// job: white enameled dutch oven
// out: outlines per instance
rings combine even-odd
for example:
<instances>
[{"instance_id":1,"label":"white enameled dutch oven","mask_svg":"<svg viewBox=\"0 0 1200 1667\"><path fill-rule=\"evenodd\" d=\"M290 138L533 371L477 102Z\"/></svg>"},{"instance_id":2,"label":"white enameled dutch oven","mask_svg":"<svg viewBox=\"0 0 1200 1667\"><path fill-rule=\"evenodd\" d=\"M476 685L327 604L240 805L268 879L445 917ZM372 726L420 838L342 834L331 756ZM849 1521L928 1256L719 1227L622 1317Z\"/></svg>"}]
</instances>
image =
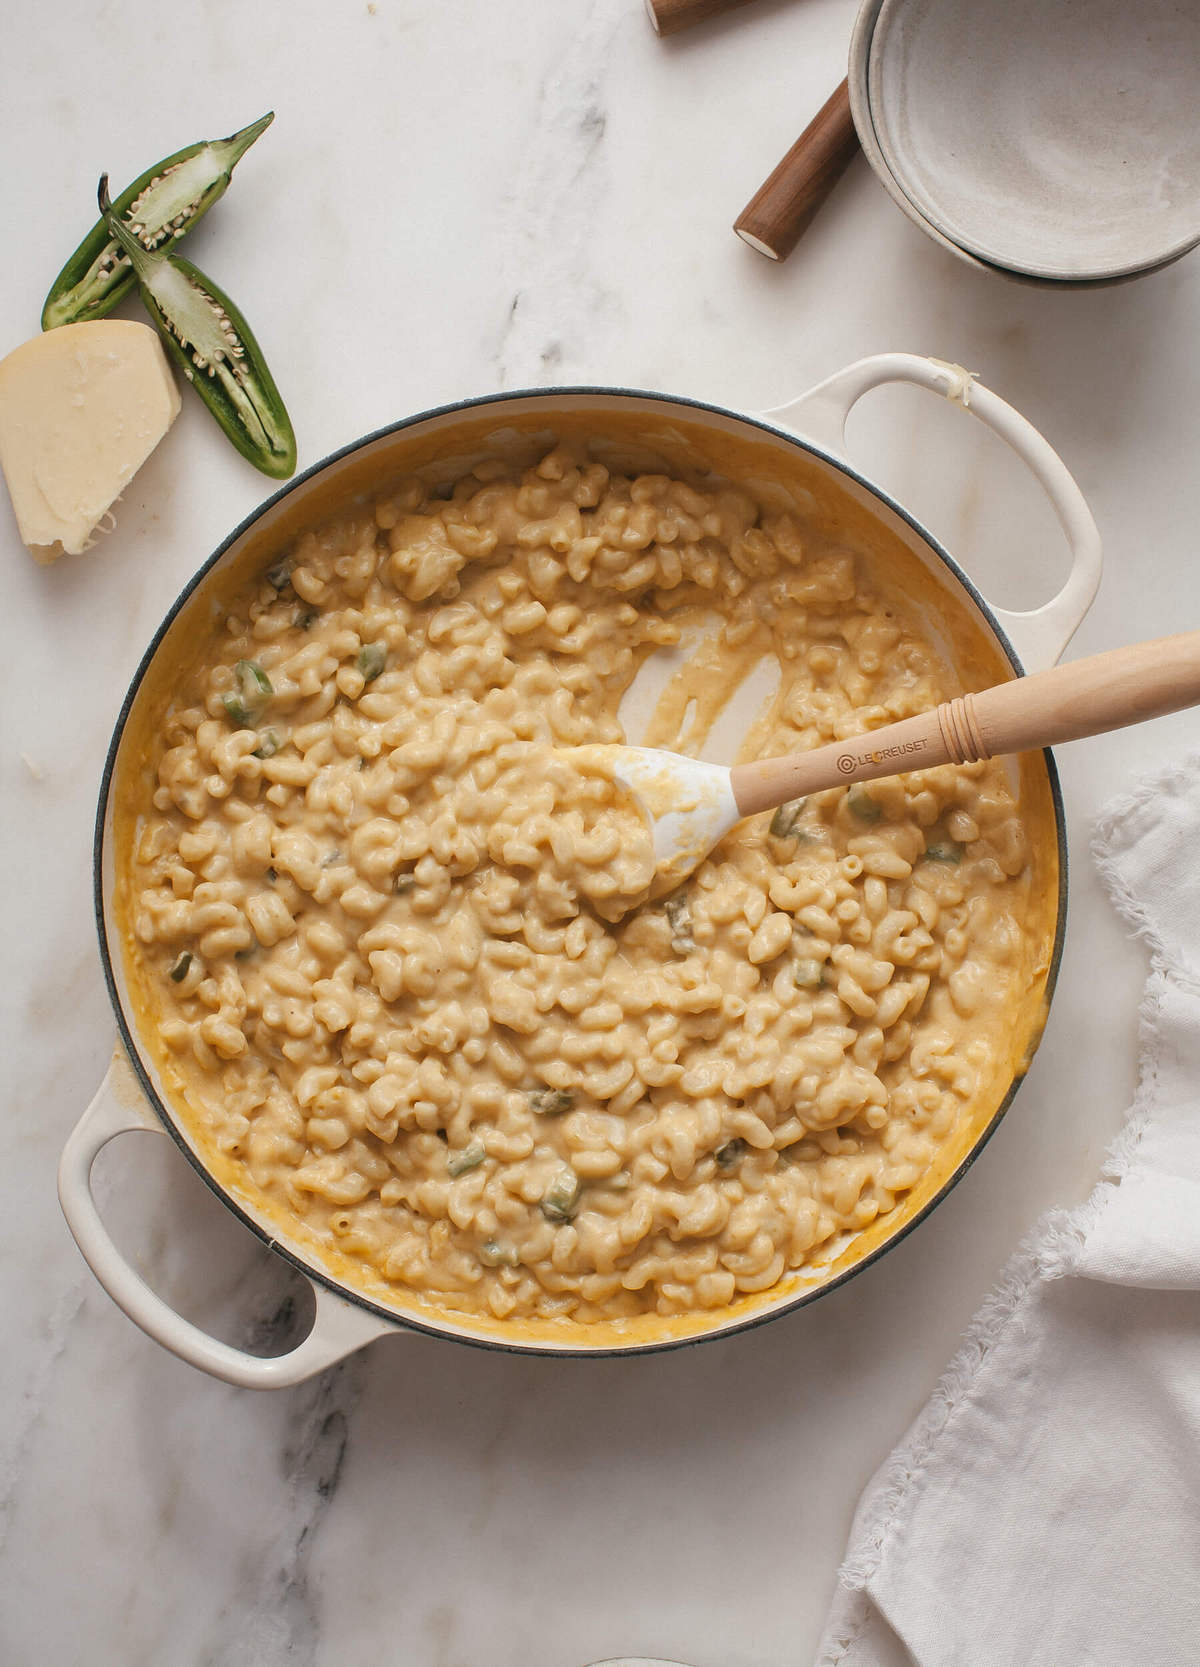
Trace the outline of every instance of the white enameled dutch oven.
<instances>
[{"instance_id":1,"label":"white enameled dutch oven","mask_svg":"<svg viewBox=\"0 0 1200 1667\"><path fill-rule=\"evenodd\" d=\"M448 472L464 450L502 443L502 436L586 423L589 433L645 436L662 454L749 459L755 475L798 481L869 533L874 554L908 572L906 594L927 593L926 622L963 677L994 681L1055 663L1092 601L1100 576L1099 534L1077 486L1051 447L1022 417L962 369L930 358L889 353L857 362L782 409L759 417L660 394L589 388L492 395L408 418L341 451L296 479L251 516L207 562L172 609L138 668L116 726L101 789L95 843L95 896L102 959L120 1037L111 1069L64 1149L59 1175L61 1206L84 1257L110 1296L146 1333L185 1360L234 1384L259 1387L294 1385L386 1332L424 1332L487 1346L547 1354L636 1353L726 1335L801 1306L870 1263L921 1219L969 1166L1007 1107L1037 1042L1056 973L1065 919L1065 846L1062 808L1050 754L1028 755L1013 767L1045 904L1040 972L1004 1075L937 1166L886 1219L833 1247L820 1263L726 1309L667 1321L650 1316L600 1326L510 1324L435 1308L427 1300L365 1285L215 1177L163 1085L148 1024L131 995L115 902L118 784L135 748L139 713L209 615L213 594L338 502L418 460L439 460ZM1067 582L1048 604L1025 614L992 609L930 533L845 460L845 422L852 407L866 392L893 381L913 384L951 400L999 434L1028 465L1048 493L1071 549ZM97 1211L90 1180L94 1160L108 1142L125 1131L167 1132L228 1207L309 1279L315 1296L315 1319L305 1340L284 1356L262 1359L215 1340L184 1319L154 1293L116 1247Z\"/></svg>"}]
</instances>

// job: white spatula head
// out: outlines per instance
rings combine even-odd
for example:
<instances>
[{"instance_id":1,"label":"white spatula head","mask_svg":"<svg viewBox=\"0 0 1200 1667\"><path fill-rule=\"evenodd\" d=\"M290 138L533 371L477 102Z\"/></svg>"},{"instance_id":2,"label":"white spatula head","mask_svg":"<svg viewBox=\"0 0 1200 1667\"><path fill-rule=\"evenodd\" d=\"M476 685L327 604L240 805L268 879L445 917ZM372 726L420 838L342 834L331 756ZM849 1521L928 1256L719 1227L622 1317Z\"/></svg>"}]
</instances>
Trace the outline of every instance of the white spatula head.
<instances>
[{"instance_id":1,"label":"white spatula head","mask_svg":"<svg viewBox=\"0 0 1200 1667\"><path fill-rule=\"evenodd\" d=\"M707 763L659 749L597 744L584 749L596 769L603 769L632 794L646 818L652 834L656 873L651 896L660 896L688 876L740 818L727 767Z\"/></svg>"}]
</instances>

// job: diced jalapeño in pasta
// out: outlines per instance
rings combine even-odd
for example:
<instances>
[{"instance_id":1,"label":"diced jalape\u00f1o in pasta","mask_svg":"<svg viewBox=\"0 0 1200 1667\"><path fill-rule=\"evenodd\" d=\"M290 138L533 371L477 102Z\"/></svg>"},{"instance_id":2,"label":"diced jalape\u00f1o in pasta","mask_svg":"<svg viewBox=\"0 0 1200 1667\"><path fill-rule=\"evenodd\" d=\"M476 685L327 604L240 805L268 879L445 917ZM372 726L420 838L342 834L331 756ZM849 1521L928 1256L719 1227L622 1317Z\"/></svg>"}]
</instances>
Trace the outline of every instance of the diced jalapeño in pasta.
<instances>
[{"instance_id":1,"label":"diced jalape\u00f1o in pasta","mask_svg":"<svg viewBox=\"0 0 1200 1667\"><path fill-rule=\"evenodd\" d=\"M862 786L855 786L849 790L847 797L848 808L859 820L869 823L877 822L882 814L882 808Z\"/></svg>"},{"instance_id":2,"label":"diced jalape\u00f1o in pasta","mask_svg":"<svg viewBox=\"0 0 1200 1667\"><path fill-rule=\"evenodd\" d=\"M924 855L926 860L956 865L961 861L963 853L963 847L955 841L946 841L927 845Z\"/></svg>"},{"instance_id":3,"label":"diced jalape\u00f1o in pasta","mask_svg":"<svg viewBox=\"0 0 1200 1667\"><path fill-rule=\"evenodd\" d=\"M732 1169L742 1158L747 1150L745 1141L739 1137L735 1137L717 1149L714 1155L716 1163L721 1170L727 1171Z\"/></svg>"},{"instance_id":4,"label":"diced jalape\u00f1o in pasta","mask_svg":"<svg viewBox=\"0 0 1200 1667\"><path fill-rule=\"evenodd\" d=\"M797 986L802 989L819 989L825 986L825 964L814 958L797 958L794 970L794 979Z\"/></svg>"},{"instance_id":5,"label":"diced jalape\u00f1o in pasta","mask_svg":"<svg viewBox=\"0 0 1200 1667\"><path fill-rule=\"evenodd\" d=\"M806 803L805 798L799 798L780 805L773 814L769 827L769 833L774 837L783 839L796 837L799 832L798 824Z\"/></svg>"},{"instance_id":6,"label":"diced jalape\u00f1o in pasta","mask_svg":"<svg viewBox=\"0 0 1200 1667\"><path fill-rule=\"evenodd\" d=\"M187 975L192 963L192 954L188 951L182 951L169 969L169 978L176 983L182 982Z\"/></svg>"},{"instance_id":7,"label":"diced jalape\u00f1o in pasta","mask_svg":"<svg viewBox=\"0 0 1200 1667\"><path fill-rule=\"evenodd\" d=\"M260 732L260 744L254 751L253 756L262 760L271 758L279 751L280 741L277 733L272 727Z\"/></svg>"},{"instance_id":8,"label":"diced jalape\u00f1o in pasta","mask_svg":"<svg viewBox=\"0 0 1200 1667\"><path fill-rule=\"evenodd\" d=\"M255 661L242 660L237 663L235 670L240 692L246 704L264 704L273 694L273 687L268 676L260 664Z\"/></svg>"},{"instance_id":9,"label":"diced jalape\u00f1o in pasta","mask_svg":"<svg viewBox=\"0 0 1200 1667\"><path fill-rule=\"evenodd\" d=\"M307 609L296 614L294 622L299 629L306 631L310 629L320 616L319 611L314 609Z\"/></svg>"},{"instance_id":10,"label":"diced jalape\u00f1o in pasta","mask_svg":"<svg viewBox=\"0 0 1200 1667\"><path fill-rule=\"evenodd\" d=\"M474 1140L464 1148L448 1154L446 1168L451 1177L458 1177L478 1167L486 1160L487 1152L481 1140Z\"/></svg>"},{"instance_id":11,"label":"diced jalape\u00f1o in pasta","mask_svg":"<svg viewBox=\"0 0 1200 1667\"><path fill-rule=\"evenodd\" d=\"M543 1195L541 1202L541 1210L546 1219L556 1224L563 1224L571 1221L576 1214L582 1188L580 1180L573 1169L566 1165L559 1173Z\"/></svg>"},{"instance_id":12,"label":"diced jalape\u00f1o in pasta","mask_svg":"<svg viewBox=\"0 0 1200 1667\"><path fill-rule=\"evenodd\" d=\"M370 643L363 646L357 657L356 666L367 684L374 681L386 667L387 649L381 643Z\"/></svg>"},{"instance_id":13,"label":"diced jalape\u00f1o in pasta","mask_svg":"<svg viewBox=\"0 0 1200 1667\"><path fill-rule=\"evenodd\" d=\"M532 1109L539 1114L547 1116L557 1116L571 1110L574 1105L574 1095L568 1091L548 1088L529 1091L528 1098Z\"/></svg>"},{"instance_id":14,"label":"diced jalape\u00f1o in pasta","mask_svg":"<svg viewBox=\"0 0 1200 1667\"><path fill-rule=\"evenodd\" d=\"M520 1265L520 1258L516 1248L493 1239L488 1239L477 1251L478 1260L488 1267L494 1268L505 1266L514 1268Z\"/></svg>"},{"instance_id":15,"label":"diced jalape\u00f1o in pasta","mask_svg":"<svg viewBox=\"0 0 1200 1667\"><path fill-rule=\"evenodd\" d=\"M235 689L222 695L222 703L231 720L239 727L254 727L274 692L269 676L256 661L239 660L234 669Z\"/></svg>"}]
</instances>

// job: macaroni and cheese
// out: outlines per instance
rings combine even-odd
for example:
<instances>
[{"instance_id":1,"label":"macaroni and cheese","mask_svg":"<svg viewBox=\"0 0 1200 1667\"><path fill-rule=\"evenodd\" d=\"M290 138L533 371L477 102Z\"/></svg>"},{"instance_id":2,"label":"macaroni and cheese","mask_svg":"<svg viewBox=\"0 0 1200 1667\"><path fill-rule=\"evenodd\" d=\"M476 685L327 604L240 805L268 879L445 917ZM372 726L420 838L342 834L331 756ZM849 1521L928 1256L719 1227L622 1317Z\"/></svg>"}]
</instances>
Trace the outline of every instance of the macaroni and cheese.
<instances>
[{"instance_id":1,"label":"macaroni and cheese","mask_svg":"<svg viewBox=\"0 0 1200 1667\"><path fill-rule=\"evenodd\" d=\"M411 475L300 536L216 616L201 657L164 703L125 884L132 955L188 1125L238 1172L244 1194L283 1210L315 1244L396 1291L498 1319L569 1317L578 1322L718 1309L769 1287L898 1207L1010 1059L1012 1015L1045 970L1045 943L1024 931L1032 884L1025 835L1003 764L937 768L821 794L738 826L673 896L646 902L647 847L609 783L575 769L569 748L625 740L617 707L644 660L667 653L666 684L643 740L694 752L753 666L779 678L745 744L759 757L838 739L922 711L959 690L943 659L858 555L807 524L803 511L729 481L621 471L565 440L525 467L492 456L440 490Z\"/></svg>"}]
</instances>

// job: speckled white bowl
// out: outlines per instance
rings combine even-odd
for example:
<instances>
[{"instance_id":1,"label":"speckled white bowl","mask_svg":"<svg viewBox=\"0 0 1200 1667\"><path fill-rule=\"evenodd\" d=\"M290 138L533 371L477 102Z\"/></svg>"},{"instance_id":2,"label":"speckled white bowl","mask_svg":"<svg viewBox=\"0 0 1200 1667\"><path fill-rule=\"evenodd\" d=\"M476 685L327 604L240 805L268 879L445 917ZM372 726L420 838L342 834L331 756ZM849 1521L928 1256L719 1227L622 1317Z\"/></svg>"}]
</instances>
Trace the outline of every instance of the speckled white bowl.
<instances>
[{"instance_id":1,"label":"speckled white bowl","mask_svg":"<svg viewBox=\"0 0 1200 1667\"><path fill-rule=\"evenodd\" d=\"M974 269L984 271L992 269L956 244L921 214L893 175L876 135L869 98L868 69L871 44L883 0L863 0L856 18L851 37L847 80L852 115L864 156L889 195L899 208L936 243Z\"/></svg>"},{"instance_id":2,"label":"speckled white bowl","mask_svg":"<svg viewBox=\"0 0 1200 1667\"><path fill-rule=\"evenodd\" d=\"M851 80L855 118L871 163L923 229L972 263L1050 282L1105 282L1160 268L1200 242L1200 4L1187 0L1010 0L1000 8L990 0L866 0L855 34Z\"/></svg>"}]
</instances>

